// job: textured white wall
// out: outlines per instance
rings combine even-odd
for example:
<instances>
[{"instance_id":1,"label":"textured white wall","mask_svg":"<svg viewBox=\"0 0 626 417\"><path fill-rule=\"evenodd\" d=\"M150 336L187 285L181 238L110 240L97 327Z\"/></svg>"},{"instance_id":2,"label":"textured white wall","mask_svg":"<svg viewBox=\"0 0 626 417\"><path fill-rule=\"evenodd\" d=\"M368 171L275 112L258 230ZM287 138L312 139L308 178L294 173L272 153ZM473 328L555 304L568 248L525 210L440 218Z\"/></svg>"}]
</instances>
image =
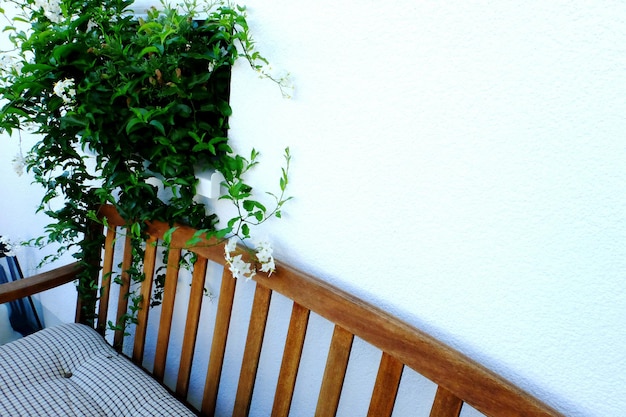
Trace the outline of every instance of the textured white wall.
<instances>
[{"instance_id":1,"label":"textured white wall","mask_svg":"<svg viewBox=\"0 0 626 417\"><path fill-rule=\"evenodd\" d=\"M233 79L232 137L240 150L259 147L266 158L254 183L273 186L278 177L270 168L286 144L293 152L292 192L297 198L286 209L286 218L266 227L281 258L337 283L431 331L572 416L620 416L626 404L625 318L626 219L626 99L626 6L619 2L511 2L321 1L248 0L250 20L259 45L277 69L291 70L297 90L292 101L284 101L273 87L242 66Z\"/></svg>"},{"instance_id":2,"label":"textured white wall","mask_svg":"<svg viewBox=\"0 0 626 417\"><path fill-rule=\"evenodd\" d=\"M294 156L290 191L297 198L286 206L283 220L270 222L261 232L275 243L277 257L344 287L426 329L539 396L569 416L621 416L626 405L626 331L626 294L623 277L626 267L626 148L623 137L626 130L626 7L622 2L558 1L498 2L453 0L439 3L398 0L393 2L355 1L248 0L249 19L259 47L278 69L290 70L297 89L292 100L284 100L271 82L259 80L243 63L235 69L232 88L232 141L236 148L247 153L253 146L262 151L262 163L255 171L254 185L277 188L282 149L289 145ZM10 143L0 153L2 175L0 229L38 235L43 220L31 215L38 192L6 167L15 151Z\"/></svg>"}]
</instances>

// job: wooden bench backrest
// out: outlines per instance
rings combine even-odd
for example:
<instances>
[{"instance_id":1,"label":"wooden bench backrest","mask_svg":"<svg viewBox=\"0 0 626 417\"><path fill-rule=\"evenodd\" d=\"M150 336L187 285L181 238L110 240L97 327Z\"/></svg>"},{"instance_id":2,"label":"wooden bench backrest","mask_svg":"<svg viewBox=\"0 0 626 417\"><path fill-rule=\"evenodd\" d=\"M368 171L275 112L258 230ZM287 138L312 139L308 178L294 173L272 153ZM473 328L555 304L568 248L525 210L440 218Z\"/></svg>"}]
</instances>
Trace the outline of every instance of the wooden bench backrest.
<instances>
[{"instance_id":1,"label":"wooden bench backrest","mask_svg":"<svg viewBox=\"0 0 626 417\"><path fill-rule=\"evenodd\" d=\"M458 416L464 402L488 416L560 416L560 414L463 355L393 316L327 283L278 262L276 271L270 278L261 273L254 278L256 282L248 328L237 391L234 397L232 416L246 416L250 410L273 292L292 300L292 308L274 398L272 417L289 415L305 339L316 336L306 333L311 311L335 324L326 361L317 404L316 416L333 416L337 411L344 384L353 343L355 336L380 350L378 369L367 415L376 417L391 416L404 368L409 367L438 385L430 416ZM177 376L174 391L182 400L187 397L197 335L205 330L198 329L208 260L224 266L224 246L205 241L188 248L187 243L194 235L195 229L179 226L172 235L152 373L157 380L163 382L168 352L178 278L181 247L198 255L194 266ZM200 414L211 416L215 413L231 319L241 321L245 318L232 316L237 281L231 277L228 269L224 268L219 295ZM146 247L144 265L146 279L141 285L142 303L134 336L132 358L135 363L142 364L145 346L152 280L155 274L156 246L149 243L162 237L170 228L166 223L154 222L149 225L150 241ZM100 213L109 222L103 259L103 277L114 268L114 241L123 236L115 229L124 225L124 221L111 207L105 206ZM105 279L101 296L97 327L103 332L108 319L109 285ZM128 277L123 278L124 283L117 304L116 317L126 313ZM122 270L128 269L132 260L127 246L122 257ZM124 338L121 330L114 334L114 345L121 349Z\"/></svg>"}]
</instances>

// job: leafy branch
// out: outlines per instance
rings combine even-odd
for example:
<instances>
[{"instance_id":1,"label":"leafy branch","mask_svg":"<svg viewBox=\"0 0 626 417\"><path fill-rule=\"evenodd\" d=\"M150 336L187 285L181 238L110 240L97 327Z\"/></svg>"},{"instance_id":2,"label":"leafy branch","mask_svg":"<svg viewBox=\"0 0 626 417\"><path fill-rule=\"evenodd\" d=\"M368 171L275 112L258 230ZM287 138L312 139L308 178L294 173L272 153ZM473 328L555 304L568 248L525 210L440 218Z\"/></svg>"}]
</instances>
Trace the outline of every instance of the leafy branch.
<instances>
[{"instance_id":1,"label":"leafy branch","mask_svg":"<svg viewBox=\"0 0 626 417\"><path fill-rule=\"evenodd\" d=\"M291 198L285 197L290 158L289 149L285 151L286 167L282 169L279 194L270 194L275 201L270 209L256 198L243 176L258 163L256 150L248 159L234 153L228 141L229 118L233 114L229 102L231 68L238 59L245 58L255 70L263 71L269 62L257 51L246 20L245 8L219 0L211 1L188 0L175 6L165 3L141 16L133 14L133 0L50 0L46 2L10 0L20 12L12 18L0 11L9 24L5 29L15 48L0 60L0 130L11 134L31 127L41 138L26 156L25 166L44 190L39 210L52 219L45 236L35 242L41 245L56 242L90 268L79 281L79 290L83 296L93 293L97 280L97 267L94 263L103 239L88 226L95 206L111 203L128 222L133 239L141 239L147 219L190 225L223 240L236 235L244 239L251 238L251 228L281 214L281 207ZM224 229L218 230L218 216L196 199L197 171L218 170L224 174L227 196L237 206L237 214ZM133 282L141 282L141 271L128 271ZM284 89L287 81L269 77ZM133 249L138 256L142 251L138 245Z\"/></svg>"}]
</instances>

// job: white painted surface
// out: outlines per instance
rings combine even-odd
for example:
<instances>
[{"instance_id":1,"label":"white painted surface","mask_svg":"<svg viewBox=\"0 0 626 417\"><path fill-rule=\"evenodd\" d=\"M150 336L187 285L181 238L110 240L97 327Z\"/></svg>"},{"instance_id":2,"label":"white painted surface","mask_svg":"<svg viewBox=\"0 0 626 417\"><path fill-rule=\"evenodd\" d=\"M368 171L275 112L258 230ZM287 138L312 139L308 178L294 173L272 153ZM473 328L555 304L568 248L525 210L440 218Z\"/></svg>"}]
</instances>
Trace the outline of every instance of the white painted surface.
<instances>
[{"instance_id":1,"label":"white painted surface","mask_svg":"<svg viewBox=\"0 0 626 417\"><path fill-rule=\"evenodd\" d=\"M260 233L275 242L275 256L339 285L429 331L527 389L570 416L620 417L626 407L626 331L626 292L623 278L626 267L626 116L626 6L620 2L559 1L551 2L420 2L401 0L393 2L248 0L249 21L259 47L277 68L291 71L296 88L293 100L283 100L276 86L261 80L242 63L234 71L232 90L232 144L246 154L253 145L263 153L252 184L277 188L282 149L289 145L294 156L290 189L296 199L285 207L283 220L270 222ZM26 178L16 178L7 166L15 151L14 142L4 142L1 154L0 230L37 236L46 220L31 214L40 193Z\"/></svg>"}]
</instances>

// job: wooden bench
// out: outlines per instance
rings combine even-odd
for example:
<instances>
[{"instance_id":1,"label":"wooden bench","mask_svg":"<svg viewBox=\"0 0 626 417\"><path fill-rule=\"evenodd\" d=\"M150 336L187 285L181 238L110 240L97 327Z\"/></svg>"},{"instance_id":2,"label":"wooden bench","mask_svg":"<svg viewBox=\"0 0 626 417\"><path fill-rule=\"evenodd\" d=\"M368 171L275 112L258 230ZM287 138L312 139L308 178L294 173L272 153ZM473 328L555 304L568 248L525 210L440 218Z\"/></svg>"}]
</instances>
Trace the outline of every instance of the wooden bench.
<instances>
[{"instance_id":1,"label":"wooden bench","mask_svg":"<svg viewBox=\"0 0 626 417\"><path fill-rule=\"evenodd\" d=\"M275 333L267 330L270 307L275 297L286 297L292 305L286 335L279 336L284 349L277 371L271 416L289 416L297 380L306 376L298 373L306 340L318 338L306 328L313 314L332 323L333 329L325 362L317 365L324 370L320 386L310 395L318 395L315 416L334 416L337 412L342 394L352 390L344 382L355 338L377 349L375 368L367 415L374 417L391 416L403 374L408 367L437 385L430 416L459 416L464 402L488 416L561 416L557 412L492 372L418 329L336 287L279 262L271 278L260 272L252 282L239 282L231 277L227 268L221 268L221 280L218 297L210 302L204 294L207 265L224 265L224 246L204 241L187 248L187 243L194 235L194 229L181 225L172 235L163 297L155 327L156 338L152 364L146 365L145 355L153 310L148 306L155 273L158 246L146 244L144 270L147 278L141 285L142 305L133 337L126 337L118 330L113 336L113 345L118 349L127 351L133 362L149 370L157 381L164 382L173 357L177 358L175 376L169 384L175 396L187 402L194 363L207 363L201 402L196 400L199 415L215 416L218 398L225 386L236 386L236 391L225 396L234 400L221 408L231 409L233 417L249 415L256 381L267 372L260 360L263 347ZM42 291L74 280L78 265L71 265L0 287L0 303ZM101 276L108 277L115 264L114 247L118 252L125 222L111 206L104 206L99 213L108 223ZM230 326L244 322L248 322L246 341L238 361L241 365L238 382L224 381L225 358ZM180 257L185 250L198 255L193 268L185 319L178 321L174 318ZM124 296L128 283L127 275L119 296L111 296L108 279L103 282L96 327L103 332L108 319L109 302L116 306L116 316L126 313L128 299ZM246 318L236 314L242 309L232 307L238 302L236 286L245 286L254 292ZM149 243L162 238L171 227L159 221L148 225ZM198 359L198 336L211 331L209 358ZM211 326L201 323L201 308L209 303L215 310ZM184 325L182 343L171 343L172 323ZM128 246L122 250L123 270L129 266L130 252ZM132 340L132 351L123 344Z\"/></svg>"}]
</instances>

